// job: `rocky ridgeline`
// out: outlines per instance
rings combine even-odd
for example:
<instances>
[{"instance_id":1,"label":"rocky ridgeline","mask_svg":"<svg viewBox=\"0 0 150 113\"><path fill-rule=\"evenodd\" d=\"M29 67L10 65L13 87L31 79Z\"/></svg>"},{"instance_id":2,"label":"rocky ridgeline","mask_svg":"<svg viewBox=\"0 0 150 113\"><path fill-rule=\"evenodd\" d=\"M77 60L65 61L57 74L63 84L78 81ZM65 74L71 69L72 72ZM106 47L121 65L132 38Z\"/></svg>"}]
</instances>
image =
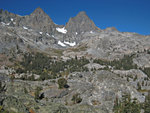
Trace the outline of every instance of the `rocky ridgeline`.
<instances>
[{"instance_id":1,"label":"rocky ridgeline","mask_svg":"<svg viewBox=\"0 0 150 113\"><path fill-rule=\"evenodd\" d=\"M40 8L37 8L34 12L29 15L24 16L20 16L12 13L10 13L7 11L1 11L1 15L0 17L1 17L0 21L6 24L7 25L13 26L16 27L24 27L37 30L42 32L45 31L43 32L47 32L49 33L54 31L56 27L56 26L49 16Z\"/></svg>"},{"instance_id":2,"label":"rocky ridgeline","mask_svg":"<svg viewBox=\"0 0 150 113\"><path fill-rule=\"evenodd\" d=\"M67 52L69 56L70 52L79 56L81 55L79 54L87 54L87 56L91 56L95 58L101 58L109 60L117 59L118 58L122 58L124 54L129 54L147 51L148 50L150 49L150 36L143 36L135 33L123 32L119 32L116 28L112 27L113 28L107 28L104 30L102 30L95 26L94 22L87 16L85 12L81 12L76 16L72 18L70 18L66 25L56 25L52 20L41 8L37 8L34 12L29 15L23 16L21 16L1 10L0 13L0 32L1 36L0 39L1 47L0 51L1 53L7 50L9 50L13 48L17 45L22 49L30 46L32 48L40 50L47 52L52 48L59 49L63 49L68 50L67 48L73 47L77 49L84 46L84 53L80 51L67 51ZM26 49L22 50L26 52ZM67 54L63 54L66 56L67 58Z\"/></svg>"}]
</instances>

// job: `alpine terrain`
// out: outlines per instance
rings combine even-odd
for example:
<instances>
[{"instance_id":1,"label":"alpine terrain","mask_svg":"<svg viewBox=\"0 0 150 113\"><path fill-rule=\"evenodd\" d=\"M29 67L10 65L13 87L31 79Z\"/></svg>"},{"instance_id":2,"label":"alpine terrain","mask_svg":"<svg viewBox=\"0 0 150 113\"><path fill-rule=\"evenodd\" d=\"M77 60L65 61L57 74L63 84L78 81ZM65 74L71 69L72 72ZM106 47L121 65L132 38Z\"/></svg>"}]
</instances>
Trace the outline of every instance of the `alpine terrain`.
<instances>
[{"instance_id":1,"label":"alpine terrain","mask_svg":"<svg viewBox=\"0 0 150 113\"><path fill-rule=\"evenodd\" d=\"M3 113L150 113L150 36L148 35L144 36L136 33L126 32L120 32L114 27L103 29L97 27L84 11L80 12L75 16L70 18L68 22L64 25L56 25L53 21L41 8L36 8L30 15L22 16L1 9L0 12L0 112Z\"/></svg>"}]
</instances>

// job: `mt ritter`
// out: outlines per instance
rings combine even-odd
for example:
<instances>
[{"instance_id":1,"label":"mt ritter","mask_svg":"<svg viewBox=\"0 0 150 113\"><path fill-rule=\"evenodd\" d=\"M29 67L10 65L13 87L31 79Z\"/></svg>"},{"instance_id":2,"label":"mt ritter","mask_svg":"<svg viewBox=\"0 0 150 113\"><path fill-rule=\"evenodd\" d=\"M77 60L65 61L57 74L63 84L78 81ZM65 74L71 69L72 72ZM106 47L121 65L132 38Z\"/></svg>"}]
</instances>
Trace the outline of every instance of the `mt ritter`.
<instances>
[{"instance_id":1,"label":"mt ritter","mask_svg":"<svg viewBox=\"0 0 150 113\"><path fill-rule=\"evenodd\" d=\"M0 10L0 108L0 112L31 113L148 113L148 107L150 104L150 50L150 35L144 36L136 33L126 32L121 32L114 27L110 27L105 29L98 28L94 23L87 15L84 11L78 13L75 17L71 17L65 25L56 25L51 18L39 7L33 11L30 15L22 16L8 12L9 11Z\"/></svg>"}]
</instances>

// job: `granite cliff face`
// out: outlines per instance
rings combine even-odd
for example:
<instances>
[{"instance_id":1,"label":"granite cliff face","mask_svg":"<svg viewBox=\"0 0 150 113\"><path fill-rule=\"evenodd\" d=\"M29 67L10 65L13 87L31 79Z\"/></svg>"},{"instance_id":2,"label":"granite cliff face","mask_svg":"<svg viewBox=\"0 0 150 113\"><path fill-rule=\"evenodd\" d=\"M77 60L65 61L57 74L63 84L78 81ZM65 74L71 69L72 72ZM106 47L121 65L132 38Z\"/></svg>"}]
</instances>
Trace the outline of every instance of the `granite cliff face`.
<instances>
[{"instance_id":1,"label":"granite cliff face","mask_svg":"<svg viewBox=\"0 0 150 113\"><path fill-rule=\"evenodd\" d=\"M92 20L88 17L84 11L80 12L77 14L78 15L74 17L69 19L69 21L65 26L65 27L69 33L72 33L81 34L81 33L93 31L100 30L97 26L96 28L96 26Z\"/></svg>"},{"instance_id":2,"label":"granite cliff face","mask_svg":"<svg viewBox=\"0 0 150 113\"><path fill-rule=\"evenodd\" d=\"M112 113L115 99L117 96L120 100L125 93L131 94L131 98L136 98L138 103L143 103L150 87L150 71L149 73L150 65L150 36L144 36L136 33L122 32L118 31L115 27L110 27L103 30L97 27L91 19L83 11L78 13L75 17L70 18L66 25L56 25L53 21L41 8L36 8L30 15L22 16L5 11L0 10L0 105L2 106L2 110L7 110L16 112L31 113L35 112L38 113L55 113L59 112L64 113ZM60 78L64 78L68 81L64 88L60 89L58 85L58 81ZM33 56L37 53L41 53L35 57ZM37 93L37 88L38 90L38 96Z\"/></svg>"},{"instance_id":3,"label":"granite cliff face","mask_svg":"<svg viewBox=\"0 0 150 113\"><path fill-rule=\"evenodd\" d=\"M19 25L25 26L25 24L27 28L30 27L28 28L34 29L38 31L50 33L50 34L55 31L56 26L52 20L41 8L36 8L38 9L34 9L36 10L28 16L25 16L25 19L20 22L19 21Z\"/></svg>"},{"instance_id":4,"label":"granite cliff face","mask_svg":"<svg viewBox=\"0 0 150 113\"><path fill-rule=\"evenodd\" d=\"M41 8L38 8L34 10L33 13L29 14L31 15L21 16L15 14L11 13L10 13L7 11L1 11L1 15L0 18L1 22L6 23L6 25L8 25L16 27L23 27L27 28L32 29L43 32L43 31L46 32L51 33L55 31L56 26L51 19Z\"/></svg>"}]
</instances>

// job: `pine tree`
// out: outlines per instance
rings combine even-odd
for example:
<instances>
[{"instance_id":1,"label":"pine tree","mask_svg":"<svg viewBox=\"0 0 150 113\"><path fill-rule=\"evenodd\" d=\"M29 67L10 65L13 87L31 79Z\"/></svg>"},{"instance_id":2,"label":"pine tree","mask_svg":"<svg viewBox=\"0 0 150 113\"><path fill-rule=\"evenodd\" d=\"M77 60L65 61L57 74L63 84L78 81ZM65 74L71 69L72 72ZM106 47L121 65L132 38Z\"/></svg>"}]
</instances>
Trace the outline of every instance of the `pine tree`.
<instances>
[{"instance_id":1,"label":"pine tree","mask_svg":"<svg viewBox=\"0 0 150 113\"><path fill-rule=\"evenodd\" d=\"M144 109L144 113L150 113L150 92L149 90L148 94L145 99Z\"/></svg>"},{"instance_id":2,"label":"pine tree","mask_svg":"<svg viewBox=\"0 0 150 113\"><path fill-rule=\"evenodd\" d=\"M114 105L113 109L114 113L140 113L141 110L140 105L137 101L136 99L131 99L131 96L128 94L124 94L122 97L122 98L120 101L117 97L115 101L114 100Z\"/></svg>"}]
</instances>

